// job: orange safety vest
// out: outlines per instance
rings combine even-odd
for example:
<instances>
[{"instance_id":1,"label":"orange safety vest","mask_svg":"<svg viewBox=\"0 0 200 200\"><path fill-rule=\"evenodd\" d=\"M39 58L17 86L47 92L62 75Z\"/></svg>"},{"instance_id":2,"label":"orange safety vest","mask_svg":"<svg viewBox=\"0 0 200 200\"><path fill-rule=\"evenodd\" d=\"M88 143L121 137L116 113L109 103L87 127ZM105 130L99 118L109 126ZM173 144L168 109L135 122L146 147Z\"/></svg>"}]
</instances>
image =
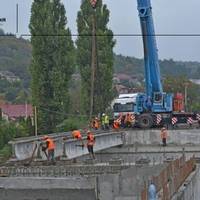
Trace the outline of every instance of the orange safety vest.
<instances>
[{"instance_id":1,"label":"orange safety vest","mask_svg":"<svg viewBox=\"0 0 200 200\"><path fill-rule=\"evenodd\" d=\"M95 138L93 134L91 132L87 137L87 146L93 146L95 143Z\"/></svg>"},{"instance_id":2,"label":"orange safety vest","mask_svg":"<svg viewBox=\"0 0 200 200\"><path fill-rule=\"evenodd\" d=\"M132 118L131 114L128 113L126 116L125 121L128 122L132 122Z\"/></svg>"},{"instance_id":3,"label":"orange safety vest","mask_svg":"<svg viewBox=\"0 0 200 200\"><path fill-rule=\"evenodd\" d=\"M161 130L161 139L167 138L167 130L163 130L162 132Z\"/></svg>"},{"instance_id":4,"label":"orange safety vest","mask_svg":"<svg viewBox=\"0 0 200 200\"><path fill-rule=\"evenodd\" d=\"M119 129L120 125L120 123L116 120L115 119L113 126L114 129Z\"/></svg>"},{"instance_id":5,"label":"orange safety vest","mask_svg":"<svg viewBox=\"0 0 200 200\"><path fill-rule=\"evenodd\" d=\"M99 123L97 119L95 119L94 122L94 128L98 129L99 127Z\"/></svg>"},{"instance_id":6,"label":"orange safety vest","mask_svg":"<svg viewBox=\"0 0 200 200\"><path fill-rule=\"evenodd\" d=\"M77 139L81 139L82 138L81 133L79 130L74 130L72 133L73 137Z\"/></svg>"},{"instance_id":7,"label":"orange safety vest","mask_svg":"<svg viewBox=\"0 0 200 200\"><path fill-rule=\"evenodd\" d=\"M46 140L47 144L48 142L48 148L47 146L48 150L54 150L55 148L55 144L53 140L54 139L49 138L47 139Z\"/></svg>"}]
</instances>

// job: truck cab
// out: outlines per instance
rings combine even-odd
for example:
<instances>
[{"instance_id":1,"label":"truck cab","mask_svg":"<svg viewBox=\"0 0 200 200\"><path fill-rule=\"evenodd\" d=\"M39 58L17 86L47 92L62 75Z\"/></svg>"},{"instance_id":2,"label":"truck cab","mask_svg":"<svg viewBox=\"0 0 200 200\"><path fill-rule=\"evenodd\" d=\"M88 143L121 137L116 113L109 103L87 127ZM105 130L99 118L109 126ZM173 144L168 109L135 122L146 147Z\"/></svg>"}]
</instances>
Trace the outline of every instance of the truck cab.
<instances>
[{"instance_id":1,"label":"truck cab","mask_svg":"<svg viewBox=\"0 0 200 200\"><path fill-rule=\"evenodd\" d=\"M125 115L128 113L133 114L134 112L135 107L136 103L136 99L138 95L138 93L132 93L128 94L121 94L117 97L119 98L114 99L112 107L113 107L114 117L115 118L117 118L120 114Z\"/></svg>"}]
</instances>

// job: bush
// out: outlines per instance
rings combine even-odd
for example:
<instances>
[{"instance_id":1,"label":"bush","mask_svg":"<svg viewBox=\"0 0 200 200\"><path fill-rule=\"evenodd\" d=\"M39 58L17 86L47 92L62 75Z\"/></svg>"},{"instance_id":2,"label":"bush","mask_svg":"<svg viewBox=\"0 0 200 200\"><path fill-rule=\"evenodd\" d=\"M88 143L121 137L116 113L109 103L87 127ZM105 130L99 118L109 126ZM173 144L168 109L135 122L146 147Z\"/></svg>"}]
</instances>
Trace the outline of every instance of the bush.
<instances>
[{"instance_id":1,"label":"bush","mask_svg":"<svg viewBox=\"0 0 200 200\"><path fill-rule=\"evenodd\" d=\"M0 151L0 155L1 155L3 159L7 159L11 156L12 152L11 147L9 145L5 145Z\"/></svg>"},{"instance_id":2,"label":"bush","mask_svg":"<svg viewBox=\"0 0 200 200\"><path fill-rule=\"evenodd\" d=\"M1 159L5 160L6 159L10 157L11 153L11 148L8 144L9 141L17 137L21 137L28 136L29 131L25 122L22 123L22 122L19 123L9 122L2 120L0 122L0 153Z\"/></svg>"}]
</instances>

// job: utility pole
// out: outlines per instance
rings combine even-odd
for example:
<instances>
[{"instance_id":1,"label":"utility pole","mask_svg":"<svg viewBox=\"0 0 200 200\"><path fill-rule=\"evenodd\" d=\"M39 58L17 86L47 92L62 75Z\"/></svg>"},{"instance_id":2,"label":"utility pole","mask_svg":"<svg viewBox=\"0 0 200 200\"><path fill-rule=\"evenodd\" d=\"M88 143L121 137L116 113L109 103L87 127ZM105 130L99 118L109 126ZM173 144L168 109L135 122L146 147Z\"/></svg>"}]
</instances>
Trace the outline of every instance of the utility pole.
<instances>
[{"instance_id":1,"label":"utility pole","mask_svg":"<svg viewBox=\"0 0 200 200\"><path fill-rule=\"evenodd\" d=\"M35 136L37 136L38 135L37 130L37 109L35 105L34 110L34 118L35 124L34 122L35 126Z\"/></svg>"},{"instance_id":2,"label":"utility pole","mask_svg":"<svg viewBox=\"0 0 200 200\"><path fill-rule=\"evenodd\" d=\"M188 85L187 81L184 85L184 89L185 97L184 96L185 104L185 111L187 111L187 91L189 83Z\"/></svg>"},{"instance_id":3,"label":"utility pole","mask_svg":"<svg viewBox=\"0 0 200 200\"><path fill-rule=\"evenodd\" d=\"M91 84L90 101L90 113L89 117L91 121L92 118L94 105L94 87L95 75L97 64L97 54L96 37L96 6L97 0L90 0L91 5L93 9L92 22L92 48L91 65Z\"/></svg>"}]
</instances>

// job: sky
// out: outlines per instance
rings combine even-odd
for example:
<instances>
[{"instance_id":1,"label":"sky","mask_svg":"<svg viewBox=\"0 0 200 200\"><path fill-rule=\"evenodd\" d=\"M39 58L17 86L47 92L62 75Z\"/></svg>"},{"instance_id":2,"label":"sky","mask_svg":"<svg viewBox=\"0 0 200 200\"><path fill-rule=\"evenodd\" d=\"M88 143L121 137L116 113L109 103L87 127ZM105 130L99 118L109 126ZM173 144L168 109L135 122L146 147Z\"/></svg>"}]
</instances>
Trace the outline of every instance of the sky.
<instances>
[{"instance_id":1,"label":"sky","mask_svg":"<svg viewBox=\"0 0 200 200\"><path fill-rule=\"evenodd\" d=\"M157 36L157 44L159 52L159 59L170 59L186 61L200 61L200 15L199 17L200 0L152 0L153 13L154 23L156 34L184 34L188 36ZM110 20L108 27L116 34L140 34L141 32L137 9L137 0L103 0L104 4L107 4L107 6L110 11ZM28 24L29 24L30 15L32 0L0 0L0 18L5 18L7 19L6 23L1 24L0 28L2 28L7 32L17 33L18 37L22 34L29 34ZM117 42L114 51L114 53L141 58L143 57L143 49L142 38L139 36L121 36L115 38ZM76 23L77 12L80 8L80 0L62 0L65 6L68 23L67 25L73 34L77 34ZM16 7L17 3L19 9L18 28L18 32L17 32L16 19ZM189 37L188 34L192 34Z\"/></svg>"}]
</instances>

